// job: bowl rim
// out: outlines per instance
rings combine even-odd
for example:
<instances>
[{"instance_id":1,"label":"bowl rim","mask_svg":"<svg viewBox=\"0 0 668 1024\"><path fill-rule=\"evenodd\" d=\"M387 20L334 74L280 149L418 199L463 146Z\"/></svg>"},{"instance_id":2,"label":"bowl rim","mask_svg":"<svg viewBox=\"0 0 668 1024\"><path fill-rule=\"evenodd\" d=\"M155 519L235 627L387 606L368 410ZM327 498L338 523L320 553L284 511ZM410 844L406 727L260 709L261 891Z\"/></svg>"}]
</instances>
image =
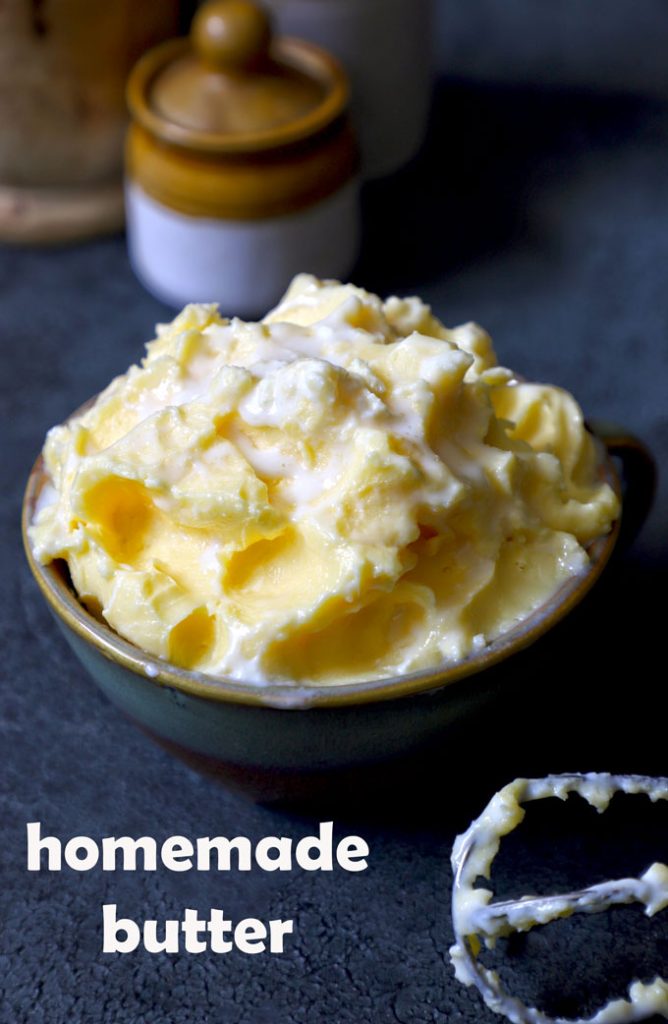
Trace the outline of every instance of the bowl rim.
<instances>
[{"instance_id":1,"label":"bowl rim","mask_svg":"<svg viewBox=\"0 0 668 1024\"><path fill-rule=\"evenodd\" d=\"M287 710L342 707L388 701L432 692L489 668L536 642L580 603L600 577L612 554L619 536L621 512L608 533L597 538L586 548L590 561L586 570L566 580L547 601L516 625L482 648L460 660L406 674L334 684L305 684L290 682L245 682L181 668L143 650L123 638L89 612L79 601L63 569L66 563L60 559L44 565L35 556L27 533L39 494L48 479L41 453L34 464L27 482L22 508L22 538L29 567L46 601L58 620L78 637L93 647L98 654L159 687L169 687L193 697L219 702ZM620 498L622 491L620 477L601 439L590 430L599 451L599 471Z\"/></svg>"}]
</instances>

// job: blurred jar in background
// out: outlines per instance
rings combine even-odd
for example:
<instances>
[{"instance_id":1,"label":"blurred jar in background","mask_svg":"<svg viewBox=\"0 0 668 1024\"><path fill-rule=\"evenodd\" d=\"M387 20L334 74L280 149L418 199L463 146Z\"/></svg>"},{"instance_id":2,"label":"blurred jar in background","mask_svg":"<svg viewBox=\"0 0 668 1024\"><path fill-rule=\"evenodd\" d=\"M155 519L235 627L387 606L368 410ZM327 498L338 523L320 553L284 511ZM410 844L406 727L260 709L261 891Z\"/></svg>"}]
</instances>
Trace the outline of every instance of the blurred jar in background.
<instances>
[{"instance_id":1,"label":"blurred jar in background","mask_svg":"<svg viewBox=\"0 0 668 1024\"><path fill-rule=\"evenodd\" d=\"M266 7L252 0L209 0L198 9L188 39L177 39L150 50L135 66L128 82L128 99L133 118L127 141L127 240L132 267L150 292L177 308L188 302L219 302L224 313L251 318L263 314L279 300L292 276L306 270L320 277L348 277L358 252L358 150L348 113L348 79L338 60L311 42L275 36Z\"/></svg>"},{"instance_id":2,"label":"blurred jar in background","mask_svg":"<svg viewBox=\"0 0 668 1024\"><path fill-rule=\"evenodd\" d=\"M423 140L426 130L433 75L430 35L432 0L265 0L266 5L273 11L280 31L314 41L326 48L341 60L351 77L353 100L352 109L354 122L361 144L364 178L384 176L398 169L415 155Z\"/></svg>"},{"instance_id":3,"label":"blurred jar in background","mask_svg":"<svg viewBox=\"0 0 668 1024\"><path fill-rule=\"evenodd\" d=\"M178 0L4 0L0 5L0 241L53 242L83 237L120 228L123 222L122 166L124 133L127 123L124 89L129 69L145 49L179 30Z\"/></svg>"}]
</instances>

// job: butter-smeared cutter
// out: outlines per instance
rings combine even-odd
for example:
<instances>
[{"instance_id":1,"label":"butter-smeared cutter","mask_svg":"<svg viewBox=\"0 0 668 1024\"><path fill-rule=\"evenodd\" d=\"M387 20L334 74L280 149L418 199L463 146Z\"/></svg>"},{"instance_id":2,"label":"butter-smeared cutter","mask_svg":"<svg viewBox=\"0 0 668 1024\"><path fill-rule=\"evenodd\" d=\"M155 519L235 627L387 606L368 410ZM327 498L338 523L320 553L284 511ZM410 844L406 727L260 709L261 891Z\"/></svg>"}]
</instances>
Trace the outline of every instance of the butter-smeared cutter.
<instances>
[{"instance_id":1,"label":"butter-smeared cutter","mask_svg":"<svg viewBox=\"0 0 668 1024\"><path fill-rule=\"evenodd\" d=\"M452 857L454 875L452 909L455 942L449 952L456 976L463 984L475 986L490 1009L505 1016L515 1024L613 1024L643 1020L654 1014L668 1018L668 981L658 976L649 983L635 982L630 986L627 999L612 1000L589 1018L553 1018L504 991L497 973L484 967L477 959L483 942L490 948L497 938L532 928L575 913L598 913L616 904L643 903L647 916L652 916L668 906L668 866L659 862L652 864L642 876L608 881L569 893L549 896L529 896L492 903L492 889L474 887L478 877L489 878L493 861L499 850L501 838L515 829L524 818L523 804L549 797L564 799L576 792L600 812L605 811L614 793L645 794L654 802L668 799L668 778L600 773L549 775L541 779L516 779L494 795L484 811L454 843Z\"/></svg>"}]
</instances>

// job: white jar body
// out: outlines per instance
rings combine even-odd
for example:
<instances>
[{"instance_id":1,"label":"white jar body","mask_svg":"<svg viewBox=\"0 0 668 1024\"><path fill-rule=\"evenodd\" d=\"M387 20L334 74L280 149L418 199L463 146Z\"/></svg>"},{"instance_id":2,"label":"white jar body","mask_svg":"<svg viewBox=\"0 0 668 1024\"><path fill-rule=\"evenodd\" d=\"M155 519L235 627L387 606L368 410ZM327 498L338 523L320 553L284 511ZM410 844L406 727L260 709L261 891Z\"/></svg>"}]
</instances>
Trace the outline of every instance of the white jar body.
<instances>
[{"instance_id":1,"label":"white jar body","mask_svg":"<svg viewBox=\"0 0 668 1024\"><path fill-rule=\"evenodd\" d=\"M126 186L127 237L130 259L137 276L151 293L168 304L179 308L189 302L219 302L222 314L250 319L262 317L280 299L292 277L299 272L309 272L321 277L348 278L356 259L359 245L358 180L351 180L331 196L302 210L281 216L256 220L237 220L192 216L169 208L149 195L136 183L129 181Z\"/></svg>"},{"instance_id":2,"label":"white jar body","mask_svg":"<svg viewBox=\"0 0 668 1024\"><path fill-rule=\"evenodd\" d=\"M346 67L352 81L352 111L354 124L361 143L363 175L367 178L381 177L398 169L415 155L423 140L426 130L433 75L431 44L431 0L264 0L274 13L279 32L312 40L334 53Z\"/></svg>"}]
</instances>

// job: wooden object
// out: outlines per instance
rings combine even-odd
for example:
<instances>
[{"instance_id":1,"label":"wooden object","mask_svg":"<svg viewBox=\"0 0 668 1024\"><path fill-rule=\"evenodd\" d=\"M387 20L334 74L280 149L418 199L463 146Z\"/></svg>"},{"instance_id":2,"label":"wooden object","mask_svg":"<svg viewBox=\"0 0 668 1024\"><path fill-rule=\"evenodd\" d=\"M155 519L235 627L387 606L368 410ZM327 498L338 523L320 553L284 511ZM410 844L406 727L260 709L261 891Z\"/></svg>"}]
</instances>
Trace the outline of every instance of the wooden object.
<instances>
[{"instance_id":1,"label":"wooden object","mask_svg":"<svg viewBox=\"0 0 668 1024\"><path fill-rule=\"evenodd\" d=\"M140 4L127 0L91 4L90 0L51 0L47 3L6 0L0 6L0 240L34 242L62 241L122 227L122 149L127 120L124 96L125 81L130 68L146 48L178 30L178 1L172 0Z\"/></svg>"}]
</instances>

